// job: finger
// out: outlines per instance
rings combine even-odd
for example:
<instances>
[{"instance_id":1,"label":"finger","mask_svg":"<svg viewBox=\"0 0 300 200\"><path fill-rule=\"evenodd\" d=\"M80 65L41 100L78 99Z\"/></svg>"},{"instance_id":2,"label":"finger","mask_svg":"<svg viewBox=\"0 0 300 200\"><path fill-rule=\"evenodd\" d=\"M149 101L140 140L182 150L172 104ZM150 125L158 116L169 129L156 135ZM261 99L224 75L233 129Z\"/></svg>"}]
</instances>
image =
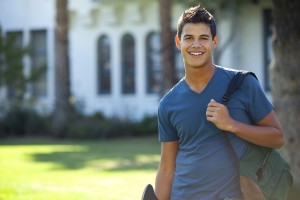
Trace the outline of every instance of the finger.
<instances>
[{"instance_id":1,"label":"finger","mask_svg":"<svg viewBox=\"0 0 300 200\"><path fill-rule=\"evenodd\" d=\"M210 102L208 105L208 107L215 107L217 106L213 103L215 102Z\"/></svg>"},{"instance_id":2,"label":"finger","mask_svg":"<svg viewBox=\"0 0 300 200\"><path fill-rule=\"evenodd\" d=\"M211 99L208 105L209 106L213 106L214 107L218 105L218 103L213 99Z\"/></svg>"},{"instance_id":3,"label":"finger","mask_svg":"<svg viewBox=\"0 0 300 200\"><path fill-rule=\"evenodd\" d=\"M210 106L208 106L207 109L207 111L213 112L216 111L216 107Z\"/></svg>"},{"instance_id":4,"label":"finger","mask_svg":"<svg viewBox=\"0 0 300 200\"><path fill-rule=\"evenodd\" d=\"M207 121L212 122L214 122L214 117L212 116L208 116L206 117Z\"/></svg>"},{"instance_id":5,"label":"finger","mask_svg":"<svg viewBox=\"0 0 300 200\"><path fill-rule=\"evenodd\" d=\"M217 113L215 111L213 107L212 110L207 110L206 113L206 117L215 117Z\"/></svg>"},{"instance_id":6,"label":"finger","mask_svg":"<svg viewBox=\"0 0 300 200\"><path fill-rule=\"evenodd\" d=\"M206 113L206 117L212 117L213 116L213 112L211 111L207 111Z\"/></svg>"}]
</instances>

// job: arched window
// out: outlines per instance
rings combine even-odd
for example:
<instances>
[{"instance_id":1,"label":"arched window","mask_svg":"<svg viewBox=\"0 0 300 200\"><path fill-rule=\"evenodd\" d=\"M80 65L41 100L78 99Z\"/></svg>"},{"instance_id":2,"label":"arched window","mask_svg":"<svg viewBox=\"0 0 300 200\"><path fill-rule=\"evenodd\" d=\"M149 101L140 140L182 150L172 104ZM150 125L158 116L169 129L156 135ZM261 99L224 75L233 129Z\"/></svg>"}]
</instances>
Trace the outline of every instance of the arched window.
<instances>
[{"instance_id":1,"label":"arched window","mask_svg":"<svg viewBox=\"0 0 300 200\"><path fill-rule=\"evenodd\" d=\"M135 91L135 44L133 36L129 34L125 34L122 39L122 65L122 93L125 94L133 94Z\"/></svg>"},{"instance_id":2,"label":"arched window","mask_svg":"<svg viewBox=\"0 0 300 200\"><path fill-rule=\"evenodd\" d=\"M98 89L98 94L110 94L111 92L111 68L110 49L110 43L109 39L105 34L98 39L97 49L98 53L98 86L97 91Z\"/></svg>"},{"instance_id":3,"label":"arched window","mask_svg":"<svg viewBox=\"0 0 300 200\"><path fill-rule=\"evenodd\" d=\"M158 32L152 32L150 33L149 33L146 39L146 68L147 66L146 72L146 76L147 84L146 82L147 89L147 93L159 93L161 89L162 72L162 68L161 64L162 64L160 36Z\"/></svg>"},{"instance_id":4,"label":"arched window","mask_svg":"<svg viewBox=\"0 0 300 200\"><path fill-rule=\"evenodd\" d=\"M105 34L98 39L98 65L98 94L110 94L111 90L111 71L110 52L110 43L109 39Z\"/></svg>"}]
</instances>

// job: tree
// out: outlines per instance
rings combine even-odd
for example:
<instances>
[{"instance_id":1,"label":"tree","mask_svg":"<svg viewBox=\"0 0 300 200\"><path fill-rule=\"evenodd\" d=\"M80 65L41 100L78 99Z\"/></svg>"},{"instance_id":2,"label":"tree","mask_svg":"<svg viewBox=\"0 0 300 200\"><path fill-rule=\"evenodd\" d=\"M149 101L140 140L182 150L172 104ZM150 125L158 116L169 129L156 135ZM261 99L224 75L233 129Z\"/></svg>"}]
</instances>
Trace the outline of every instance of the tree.
<instances>
[{"instance_id":1,"label":"tree","mask_svg":"<svg viewBox=\"0 0 300 200\"><path fill-rule=\"evenodd\" d=\"M177 83L176 73L174 61L173 47L175 41L173 33L171 26L171 15L172 5L171 0L159 0L160 6L159 4L160 12L160 21L161 33L160 31L162 57L162 67L163 71L162 86L163 86L162 91L162 95L164 94L170 89Z\"/></svg>"},{"instance_id":2,"label":"tree","mask_svg":"<svg viewBox=\"0 0 300 200\"><path fill-rule=\"evenodd\" d=\"M12 32L13 33L7 33L4 37L0 28L0 86L6 88L6 96L9 101L5 102L6 105L13 106L21 106L24 102L24 97L28 84L38 81L41 76L46 70L46 66L40 66L31 69L31 73L27 75L24 72L23 57L30 54L30 47L23 47L22 43L20 39L16 33Z\"/></svg>"},{"instance_id":3,"label":"tree","mask_svg":"<svg viewBox=\"0 0 300 200\"><path fill-rule=\"evenodd\" d=\"M300 17L300 1L296 0L272 0L273 4L273 17L275 29L275 32L273 40L273 46L274 58L271 65L271 76L273 101L276 108L276 111L285 131L286 139L286 144L284 148L286 154L289 160L291 165L295 183L300 186L300 154L299 150L300 144L300 125L299 121L300 105L300 60L299 54L300 50L300 24L298 20Z\"/></svg>"},{"instance_id":4,"label":"tree","mask_svg":"<svg viewBox=\"0 0 300 200\"><path fill-rule=\"evenodd\" d=\"M55 39L55 99L55 105L53 121L53 130L55 135L57 136L61 135L66 124L73 111L72 105L69 100L71 96L70 88L69 67L69 58L68 53L69 49L68 30L68 0L56 0L56 16Z\"/></svg>"}]
</instances>

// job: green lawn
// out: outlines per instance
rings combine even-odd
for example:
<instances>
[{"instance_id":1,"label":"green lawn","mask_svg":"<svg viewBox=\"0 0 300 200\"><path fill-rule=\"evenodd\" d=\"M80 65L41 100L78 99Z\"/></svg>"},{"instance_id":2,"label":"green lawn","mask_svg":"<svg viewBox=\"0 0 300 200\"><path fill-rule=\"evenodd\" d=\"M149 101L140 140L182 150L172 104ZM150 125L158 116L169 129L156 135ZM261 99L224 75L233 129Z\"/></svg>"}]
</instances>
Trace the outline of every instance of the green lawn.
<instances>
[{"instance_id":1,"label":"green lawn","mask_svg":"<svg viewBox=\"0 0 300 200\"><path fill-rule=\"evenodd\" d=\"M147 183L154 184L155 175L160 157L160 145L154 137L153 138L131 139L80 141L70 141L43 139L20 139L0 140L0 200L93 200L140 200L144 188ZM295 200L299 199L300 191L300 187L295 187L291 193L289 200Z\"/></svg>"},{"instance_id":2,"label":"green lawn","mask_svg":"<svg viewBox=\"0 0 300 200\"><path fill-rule=\"evenodd\" d=\"M61 200L88 200L92 199L103 200L140 200L144 188L147 183L154 183L156 171L160 157L160 145L154 137L153 138L133 139L124 139L101 141L102 140L84 141L70 141L43 139L13 139L0 141L0 200L46 200L50 199Z\"/></svg>"}]
</instances>

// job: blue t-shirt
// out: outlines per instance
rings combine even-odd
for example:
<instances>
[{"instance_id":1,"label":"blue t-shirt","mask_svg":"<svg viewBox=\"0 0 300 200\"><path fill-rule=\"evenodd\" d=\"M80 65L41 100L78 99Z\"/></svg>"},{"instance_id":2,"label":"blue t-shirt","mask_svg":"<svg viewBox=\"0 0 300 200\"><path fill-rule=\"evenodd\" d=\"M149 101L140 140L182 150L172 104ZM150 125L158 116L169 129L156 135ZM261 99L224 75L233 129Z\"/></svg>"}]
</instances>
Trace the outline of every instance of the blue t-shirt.
<instances>
[{"instance_id":1,"label":"blue t-shirt","mask_svg":"<svg viewBox=\"0 0 300 200\"><path fill-rule=\"evenodd\" d=\"M158 119L159 141L162 142L179 141L179 149L176 160L176 167L172 186L171 197L172 200L181 200L185 199L194 200L212 200L223 199L228 196L231 197L242 197L239 182L239 174L236 166L235 159L229 149L224 133L213 124L206 119L206 112L207 106L211 99L220 102L227 89L229 82L236 72L231 69L216 67L215 73L206 87L201 93L197 93L190 89L184 79L181 80L161 99L158 110ZM253 124L261 120L272 111L273 106L269 101L262 90L257 80L252 76L247 76L241 86L232 96L227 105L231 117L239 121L249 124ZM231 142L238 156L242 155L248 143L232 134L229 134Z\"/></svg>"}]
</instances>

